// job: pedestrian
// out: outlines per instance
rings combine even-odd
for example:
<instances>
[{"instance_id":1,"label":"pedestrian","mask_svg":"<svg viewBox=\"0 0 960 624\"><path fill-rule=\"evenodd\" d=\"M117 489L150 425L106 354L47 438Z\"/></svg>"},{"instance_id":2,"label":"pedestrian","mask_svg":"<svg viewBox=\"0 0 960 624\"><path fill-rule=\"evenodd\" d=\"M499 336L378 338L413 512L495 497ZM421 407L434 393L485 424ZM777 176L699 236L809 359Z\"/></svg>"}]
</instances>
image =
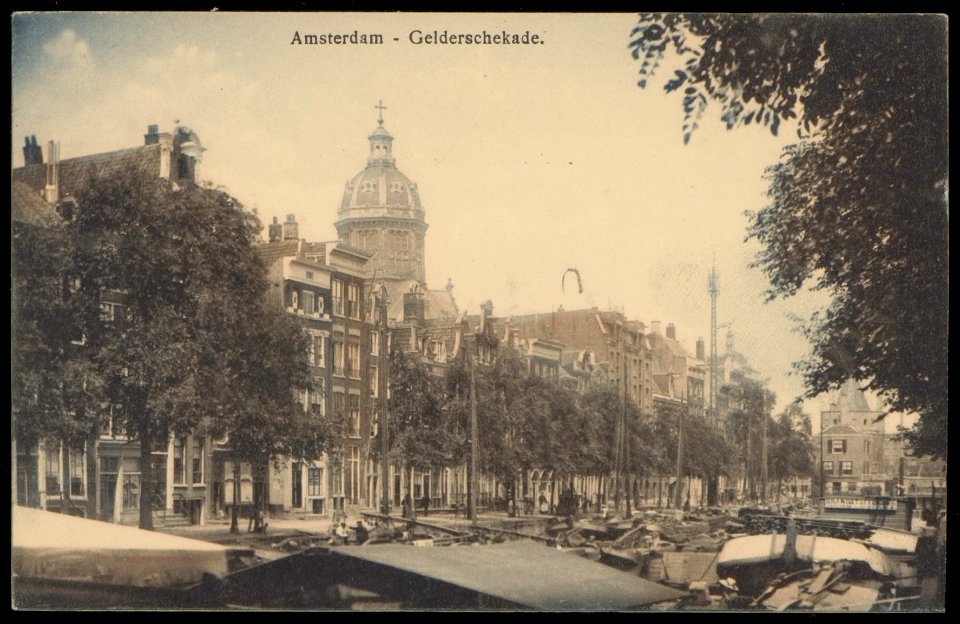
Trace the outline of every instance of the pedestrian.
<instances>
[{"instance_id":1,"label":"pedestrian","mask_svg":"<svg viewBox=\"0 0 960 624\"><path fill-rule=\"evenodd\" d=\"M423 511L424 516L428 516L429 504L430 506L430 500L429 496L425 493L421 500L421 504Z\"/></svg>"},{"instance_id":2,"label":"pedestrian","mask_svg":"<svg viewBox=\"0 0 960 624\"><path fill-rule=\"evenodd\" d=\"M355 529L356 543L361 544L365 543L369 538L369 532L366 528L361 520L357 520Z\"/></svg>"},{"instance_id":3,"label":"pedestrian","mask_svg":"<svg viewBox=\"0 0 960 624\"><path fill-rule=\"evenodd\" d=\"M547 499L542 492L539 498L539 510L541 514L547 514L549 510L549 503Z\"/></svg>"},{"instance_id":4,"label":"pedestrian","mask_svg":"<svg viewBox=\"0 0 960 624\"><path fill-rule=\"evenodd\" d=\"M402 502L402 514L403 518L408 519L415 519L415 510L413 501L408 491Z\"/></svg>"},{"instance_id":5,"label":"pedestrian","mask_svg":"<svg viewBox=\"0 0 960 624\"><path fill-rule=\"evenodd\" d=\"M347 531L346 524L345 522L341 522L336 528L335 533L336 543L341 544L346 544L348 540L349 535Z\"/></svg>"},{"instance_id":6,"label":"pedestrian","mask_svg":"<svg viewBox=\"0 0 960 624\"><path fill-rule=\"evenodd\" d=\"M512 496L508 498L507 505L508 517L515 517L515 506L513 497Z\"/></svg>"}]
</instances>

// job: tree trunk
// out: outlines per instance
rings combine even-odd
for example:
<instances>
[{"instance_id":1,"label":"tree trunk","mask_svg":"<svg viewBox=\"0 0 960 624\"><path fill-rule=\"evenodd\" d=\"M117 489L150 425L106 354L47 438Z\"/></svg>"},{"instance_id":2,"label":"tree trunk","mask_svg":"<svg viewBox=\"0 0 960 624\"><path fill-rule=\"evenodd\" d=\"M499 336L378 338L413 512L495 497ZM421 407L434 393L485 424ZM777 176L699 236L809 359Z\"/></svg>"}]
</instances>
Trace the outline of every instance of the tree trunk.
<instances>
[{"instance_id":1,"label":"tree trunk","mask_svg":"<svg viewBox=\"0 0 960 624\"><path fill-rule=\"evenodd\" d=\"M154 530L152 515L154 482L151 457L153 433L150 428L150 420L145 411L145 400L141 405L140 450L140 470L141 474L139 524L139 528L147 530Z\"/></svg>"},{"instance_id":2,"label":"tree trunk","mask_svg":"<svg viewBox=\"0 0 960 624\"><path fill-rule=\"evenodd\" d=\"M239 507L241 491L240 478L240 464L239 455L235 455L232 468L233 472L233 503L231 511L231 516L230 533L233 534L239 533Z\"/></svg>"}]
</instances>

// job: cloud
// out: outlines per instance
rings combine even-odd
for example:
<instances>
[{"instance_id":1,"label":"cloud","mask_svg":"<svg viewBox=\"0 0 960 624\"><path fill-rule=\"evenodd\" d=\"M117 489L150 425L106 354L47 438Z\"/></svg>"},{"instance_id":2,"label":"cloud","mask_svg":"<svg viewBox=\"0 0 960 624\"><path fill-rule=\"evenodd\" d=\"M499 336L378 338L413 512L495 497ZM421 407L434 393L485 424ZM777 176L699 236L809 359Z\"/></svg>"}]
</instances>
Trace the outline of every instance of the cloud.
<instances>
[{"instance_id":1,"label":"cloud","mask_svg":"<svg viewBox=\"0 0 960 624\"><path fill-rule=\"evenodd\" d=\"M94 64L87 42L78 38L74 30L68 29L62 32L59 37L44 44L43 49L45 55L54 66L72 70L88 70L93 68Z\"/></svg>"}]
</instances>

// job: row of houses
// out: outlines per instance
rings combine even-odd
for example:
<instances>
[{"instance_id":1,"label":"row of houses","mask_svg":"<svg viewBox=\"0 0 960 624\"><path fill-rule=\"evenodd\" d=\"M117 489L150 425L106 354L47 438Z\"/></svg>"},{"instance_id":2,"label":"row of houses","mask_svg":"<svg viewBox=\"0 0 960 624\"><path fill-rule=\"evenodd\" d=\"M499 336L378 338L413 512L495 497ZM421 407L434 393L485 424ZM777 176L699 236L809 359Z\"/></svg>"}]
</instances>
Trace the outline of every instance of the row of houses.
<instances>
[{"instance_id":1,"label":"row of houses","mask_svg":"<svg viewBox=\"0 0 960 624\"><path fill-rule=\"evenodd\" d=\"M662 403L680 404L689 410L703 412L705 389L704 343L699 339L693 354L678 340L675 326L629 320L622 312L594 308L495 318L491 303L474 315L457 308L452 283L436 291L425 283L425 219L417 185L397 169L390 136L381 120L371 136L367 165L347 183L337 215L335 241L311 242L301 237L294 213L268 224L266 240L259 246L275 304L297 319L311 340L310 362L317 389L298 395L304 410L319 417L343 414L346 426L343 444L322 458L287 458L278 466L233 465L228 442L192 435L172 437L157 447L146 461L106 407L100 425L81 448L71 448L47 439L34 448L17 448L16 491L19 503L134 524L139 516L141 462L151 461L160 484L156 489L158 521L203 523L227 515L235 505L248 514L256 504L279 514L325 514L354 507L376 508L385 485L394 506L407 494L443 507L466 502L466 469L454 468L424 472L391 467L386 485L370 451L376 440L383 365L381 332L390 346L414 355L438 376L453 362L474 353L481 361L491 361L496 349L515 349L531 373L581 392L594 385L610 385L624 392L648 416ZM182 184L194 182L203 151L198 135L182 126L167 134L150 125L141 146L60 161L58 145L49 143L47 163L35 138L26 139L23 167L13 170L13 220L49 228L69 209L71 197L96 177L127 168L149 172ZM624 484L638 501L671 501L674 479L657 476ZM506 485L484 476L479 484L481 505L503 497ZM575 481L578 491L592 499L607 492L601 479L582 477ZM536 495L546 491L553 475L535 470L523 489ZM107 298L101 304L102 315L122 325L124 302ZM699 505L702 485L688 481L688 500ZM386 318L380 318L380 298L385 297Z\"/></svg>"}]
</instances>

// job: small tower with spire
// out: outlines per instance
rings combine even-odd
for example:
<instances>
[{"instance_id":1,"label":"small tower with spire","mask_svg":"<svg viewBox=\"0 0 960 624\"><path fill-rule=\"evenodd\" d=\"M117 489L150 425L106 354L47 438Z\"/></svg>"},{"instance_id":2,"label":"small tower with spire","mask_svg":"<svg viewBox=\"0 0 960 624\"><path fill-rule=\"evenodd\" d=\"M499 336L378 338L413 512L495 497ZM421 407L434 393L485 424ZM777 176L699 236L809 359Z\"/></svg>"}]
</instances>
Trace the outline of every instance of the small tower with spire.
<instances>
[{"instance_id":1,"label":"small tower with spire","mask_svg":"<svg viewBox=\"0 0 960 624\"><path fill-rule=\"evenodd\" d=\"M393 137L383 126L384 121L382 112L388 108L380 102L375 106L379 111L378 122L378 126L369 137L370 145L370 149L369 164L380 164L391 166L395 163L392 154L392 143Z\"/></svg>"}]
</instances>

